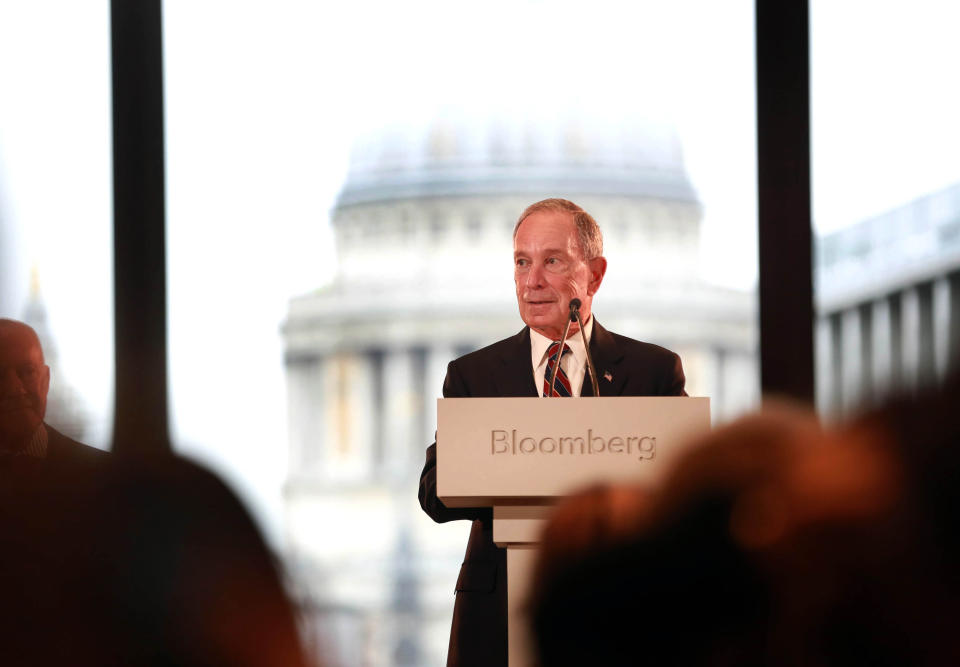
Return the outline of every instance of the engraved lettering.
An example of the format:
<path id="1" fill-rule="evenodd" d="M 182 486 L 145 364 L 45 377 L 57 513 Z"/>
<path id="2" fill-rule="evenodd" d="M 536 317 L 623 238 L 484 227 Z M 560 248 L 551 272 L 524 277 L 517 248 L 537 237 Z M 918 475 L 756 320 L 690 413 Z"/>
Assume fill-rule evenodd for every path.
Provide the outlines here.
<path id="1" fill-rule="evenodd" d="M 504 430 L 498 430 L 500 429 L 491 431 L 491 454 L 507 453 L 508 449 L 508 433 Z M 498 448 L 498 444 L 502 446 L 502 448 Z"/>
<path id="2" fill-rule="evenodd" d="M 556 450 L 557 446 L 556 441 L 550 437 L 546 437 L 541 439 L 539 443 L 539 449 L 541 453 L 552 453 Z M 545 443 L 549 443 L 549 447 L 548 449 Z"/>
<path id="3" fill-rule="evenodd" d="M 583 438 L 579 437 L 560 437 L 559 439 L 560 453 L 563 453 L 564 444 L 568 443 L 569 447 L 568 449 L 570 454 L 574 454 L 574 444 L 579 443 L 580 454 L 584 454 L 586 445 Z"/>
<path id="4" fill-rule="evenodd" d="M 589 453 L 599 453 L 605 451 L 606 447 L 606 443 L 605 439 L 599 436 L 593 436 L 593 432 L 591 428 L 588 431 Z"/>
<path id="5" fill-rule="evenodd" d="M 637 461 L 650 460 L 656 458 L 657 436 L 597 435 L 593 429 L 587 429 L 585 436 L 545 435 L 541 433 L 527 435 L 519 433 L 517 429 L 492 429 L 490 433 L 490 455 L 510 454 L 515 455 L 533 454 L 546 455 L 556 454 L 583 455 L 621 454 L 632 455 L 635 447 Z"/>
<path id="6" fill-rule="evenodd" d="M 656 452 L 656 438 L 654 437 L 646 436 L 641 438 L 638 444 L 639 455 L 637 460 L 650 459 L 654 459 Z"/>

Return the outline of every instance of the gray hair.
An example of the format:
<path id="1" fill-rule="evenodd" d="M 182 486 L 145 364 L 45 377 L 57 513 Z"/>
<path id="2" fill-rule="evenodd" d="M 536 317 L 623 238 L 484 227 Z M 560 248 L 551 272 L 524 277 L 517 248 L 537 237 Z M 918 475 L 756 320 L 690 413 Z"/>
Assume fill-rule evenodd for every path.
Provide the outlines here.
<path id="1" fill-rule="evenodd" d="M 571 201 L 559 198 L 549 198 L 532 204 L 526 208 L 520 216 L 514 228 L 513 237 L 515 241 L 521 223 L 532 214 L 540 211 L 547 210 L 569 213 L 572 217 L 577 229 L 579 245 L 585 259 L 590 260 L 603 255 L 603 238 L 599 226 L 592 216 L 579 206 Z"/>

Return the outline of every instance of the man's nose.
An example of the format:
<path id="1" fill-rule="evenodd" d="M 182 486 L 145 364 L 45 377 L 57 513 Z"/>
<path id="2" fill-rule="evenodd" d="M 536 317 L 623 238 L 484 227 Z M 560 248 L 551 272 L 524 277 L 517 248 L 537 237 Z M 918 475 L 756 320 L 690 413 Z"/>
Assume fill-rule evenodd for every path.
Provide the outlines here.
<path id="1" fill-rule="evenodd" d="M 530 267 L 530 268 L 526 276 L 526 285 L 529 287 L 541 287 L 545 282 L 544 277 L 545 273 L 543 267 L 535 264 Z"/>

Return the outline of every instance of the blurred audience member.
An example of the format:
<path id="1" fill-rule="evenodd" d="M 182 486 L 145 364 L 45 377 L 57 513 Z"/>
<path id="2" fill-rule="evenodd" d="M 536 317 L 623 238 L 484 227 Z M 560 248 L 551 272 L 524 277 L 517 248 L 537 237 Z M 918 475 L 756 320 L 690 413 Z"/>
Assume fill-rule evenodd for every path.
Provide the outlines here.
<path id="1" fill-rule="evenodd" d="M 711 440 L 696 448 L 670 476 L 661 489 L 647 498 L 638 488 L 593 489 L 560 505 L 544 534 L 555 535 L 567 526 L 577 527 L 579 559 L 567 548 L 569 537 L 557 549 L 554 537 L 545 539 L 532 592 L 532 617 L 542 665 L 602 664 L 607 665 L 761 665 L 771 602 L 769 590 L 751 558 L 731 536 L 730 525 L 736 491 L 775 476 L 800 442 L 820 431 L 813 420 L 793 412 L 779 411 L 744 420 L 712 434 Z M 595 511 L 603 498 L 619 498 L 615 506 L 630 510 L 606 514 Z M 590 549 L 591 542 L 598 534 L 602 539 Z"/>
<path id="2" fill-rule="evenodd" d="M 575 565 L 593 551 L 615 546 L 632 536 L 642 525 L 649 507 L 649 496 L 642 489 L 631 486 L 611 486 L 597 485 L 571 495 L 551 514 L 551 518 L 542 535 L 542 543 L 549 546 L 540 553 L 537 584 L 542 584 L 561 574 L 569 565 Z"/>
<path id="3" fill-rule="evenodd" d="M 956 376 L 941 389 L 931 389 L 914 398 L 896 398 L 880 408 L 834 430 L 822 446 L 809 449 L 795 465 L 783 494 L 794 518 L 789 531 L 761 551 L 783 600 L 775 645 L 782 654 L 792 655 L 809 665 L 960 665 L 958 561 L 958 476 L 960 469 L 960 385 Z"/>
<path id="4" fill-rule="evenodd" d="M 235 665 L 257 667 L 307 664 L 298 636 L 294 612 L 285 595 L 276 564 L 251 519 L 233 493 L 212 474 L 180 458 L 171 456 L 142 461 L 113 456 L 85 477 L 61 478 L 54 489 L 49 476 L 38 476 L 39 484 L 3 488 L 0 503 L 0 591 L 0 665 Z"/>
<path id="5" fill-rule="evenodd" d="M 0 318 L 0 468 L 14 457 L 28 457 L 35 462 L 43 461 L 46 468 L 87 467 L 105 458 L 105 452 L 70 439 L 43 422 L 46 410 L 47 396 L 50 383 L 50 369 L 45 363 L 39 339 L 31 327 L 18 321 Z"/>
<path id="6" fill-rule="evenodd" d="M 627 665 L 960 665 L 958 558 L 960 506 L 960 383 L 955 378 L 946 388 L 914 399 L 898 400 L 849 424 L 823 430 L 809 412 L 780 406 L 740 420 L 706 436 L 651 494 L 627 487 L 590 489 L 561 504 L 547 526 L 531 596 L 531 615 L 542 667 L 582 664 Z"/>

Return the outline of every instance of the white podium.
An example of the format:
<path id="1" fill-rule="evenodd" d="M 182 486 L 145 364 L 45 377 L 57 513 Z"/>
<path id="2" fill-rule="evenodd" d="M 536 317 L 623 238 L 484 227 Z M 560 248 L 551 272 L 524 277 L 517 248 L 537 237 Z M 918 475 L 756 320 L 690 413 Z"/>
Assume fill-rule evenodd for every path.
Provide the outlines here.
<path id="1" fill-rule="evenodd" d="M 437 496 L 448 507 L 493 507 L 493 540 L 507 551 L 509 667 L 527 667 L 532 664 L 526 619 L 523 614 L 528 578 L 533 565 L 540 531 L 553 503 L 577 487 L 601 481 L 652 484 L 677 460 L 692 437 L 710 427 L 709 398 L 680 397 L 588 397 L 550 400 L 539 398 L 462 398 L 438 399 L 437 460 Z"/>

